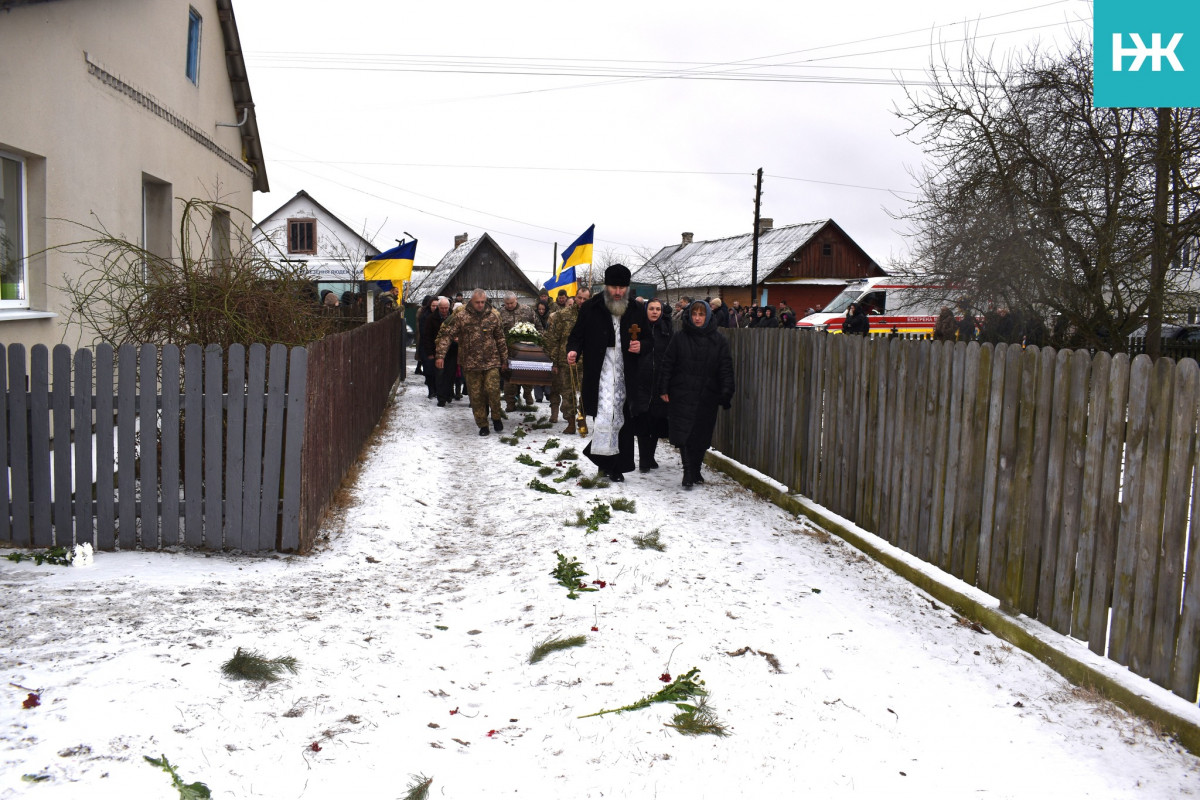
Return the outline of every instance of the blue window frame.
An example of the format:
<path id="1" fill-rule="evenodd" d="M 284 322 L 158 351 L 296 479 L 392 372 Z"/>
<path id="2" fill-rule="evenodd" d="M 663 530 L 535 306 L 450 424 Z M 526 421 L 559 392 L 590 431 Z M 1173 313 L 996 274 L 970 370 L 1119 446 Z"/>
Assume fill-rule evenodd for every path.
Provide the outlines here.
<path id="1" fill-rule="evenodd" d="M 202 19 L 200 15 L 194 8 L 189 8 L 186 74 L 191 83 L 198 85 Z"/>

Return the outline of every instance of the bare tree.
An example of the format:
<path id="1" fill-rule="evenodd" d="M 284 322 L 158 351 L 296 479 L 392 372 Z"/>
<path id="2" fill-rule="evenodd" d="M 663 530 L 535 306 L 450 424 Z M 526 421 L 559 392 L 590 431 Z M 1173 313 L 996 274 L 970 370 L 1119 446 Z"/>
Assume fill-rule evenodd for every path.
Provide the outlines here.
<path id="1" fill-rule="evenodd" d="M 1156 110 L 1093 108 L 1091 42 L 1077 41 L 1065 53 L 1050 55 L 1034 50 L 1000 66 L 969 48 L 960 67 L 932 64 L 929 89 L 909 90 L 906 107 L 896 112 L 908 125 L 906 133 L 925 148 L 930 164 L 918 178 L 922 197 L 905 217 L 911 224 L 912 261 L 905 266 L 971 297 L 1032 316 L 1053 315 L 1059 329 L 1075 331 L 1070 344 L 1121 350 L 1129 333 L 1143 324 L 1151 311 L 1169 314 L 1195 303 L 1184 293 L 1179 271 L 1152 272 L 1152 264 L 1176 260 L 1185 241 L 1200 232 L 1200 110 L 1169 109 L 1165 125 Z M 1156 171 L 1168 165 L 1167 210 L 1155 216 Z M 1165 258 L 1152 259 L 1156 241 Z"/>

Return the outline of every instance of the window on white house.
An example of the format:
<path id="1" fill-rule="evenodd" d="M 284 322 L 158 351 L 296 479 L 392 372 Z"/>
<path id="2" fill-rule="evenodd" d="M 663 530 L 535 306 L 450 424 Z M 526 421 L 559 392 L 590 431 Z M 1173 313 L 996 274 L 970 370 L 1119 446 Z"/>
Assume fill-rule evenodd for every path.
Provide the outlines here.
<path id="1" fill-rule="evenodd" d="M 150 254 L 164 260 L 171 259 L 171 231 L 172 185 L 143 173 L 142 178 L 142 247 Z"/>
<path id="2" fill-rule="evenodd" d="M 231 216 L 229 212 L 222 209 L 213 209 L 211 223 L 211 253 L 214 269 L 220 267 L 227 267 L 232 260 L 231 239 Z"/>
<path id="3" fill-rule="evenodd" d="M 198 84 L 202 19 L 199 13 L 193 8 L 189 8 L 189 14 L 187 40 L 187 53 L 186 74 L 188 79 L 194 84 Z"/>
<path id="4" fill-rule="evenodd" d="M 316 254 L 316 219 L 289 219 L 287 225 L 288 232 L 287 249 L 288 254 Z"/>
<path id="5" fill-rule="evenodd" d="M 0 308 L 28 307 L 28 291 L 26 273 L 26 259 L 25 166 L 22 159 L 0 153 Z"/>

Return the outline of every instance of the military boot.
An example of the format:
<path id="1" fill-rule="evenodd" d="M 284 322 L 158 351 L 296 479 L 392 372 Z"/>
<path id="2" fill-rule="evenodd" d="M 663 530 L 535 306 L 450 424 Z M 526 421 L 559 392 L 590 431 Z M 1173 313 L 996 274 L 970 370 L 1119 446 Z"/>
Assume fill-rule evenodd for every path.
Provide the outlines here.
<path id="1" fill-rule="evenodd" d="M 569 419 L 567 424 L 562 433 L 567 434 L 572 434 L 576 433 L 576 424 L 574 419 Z"/>
<path id="2" fill-rule="evenodd" d="M 559 418 L 559 405 L 555 403 L 551 405 L 549 421 L 552 424 L 557 423 Z"/>

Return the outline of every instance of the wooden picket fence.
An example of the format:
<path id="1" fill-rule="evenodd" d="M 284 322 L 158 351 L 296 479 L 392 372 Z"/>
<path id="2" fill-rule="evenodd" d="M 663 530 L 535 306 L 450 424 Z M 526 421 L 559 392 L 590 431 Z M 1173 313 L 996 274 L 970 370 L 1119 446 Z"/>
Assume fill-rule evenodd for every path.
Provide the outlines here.
<path id="1" fill-rule="evenodd" d="M 7 454 L 7 478 L 0 504 L 0 541 L 19 547 L 69 546 L 86 542 L 101 550 L 158 549 L 177 546 L 246 551 L 308 552 L 336 490 L 379 419 L 402 366 L 402 316 L 397 314 L 302 347 L 252 345 L 165 347 L 104 344 L 72 353 L 67 346 L 34 346 L 27 355 L 23 345 L 0 346 L 0 451 Z"/>
<path id="2" fill-rule="evenodd" d="M 732 412 L 720 417 L 713 446 L 916 556 L 997 597 L 1005 609 L 1022 612 L 1195 703 L 1200 692 L 1200 532 L 1200 478 L 1197 425 L 1200 370 L 1195 362 L 1076 351 L 804 333 L 786 338 L 751 330 L 729 332 L 738 386 Z"/>

